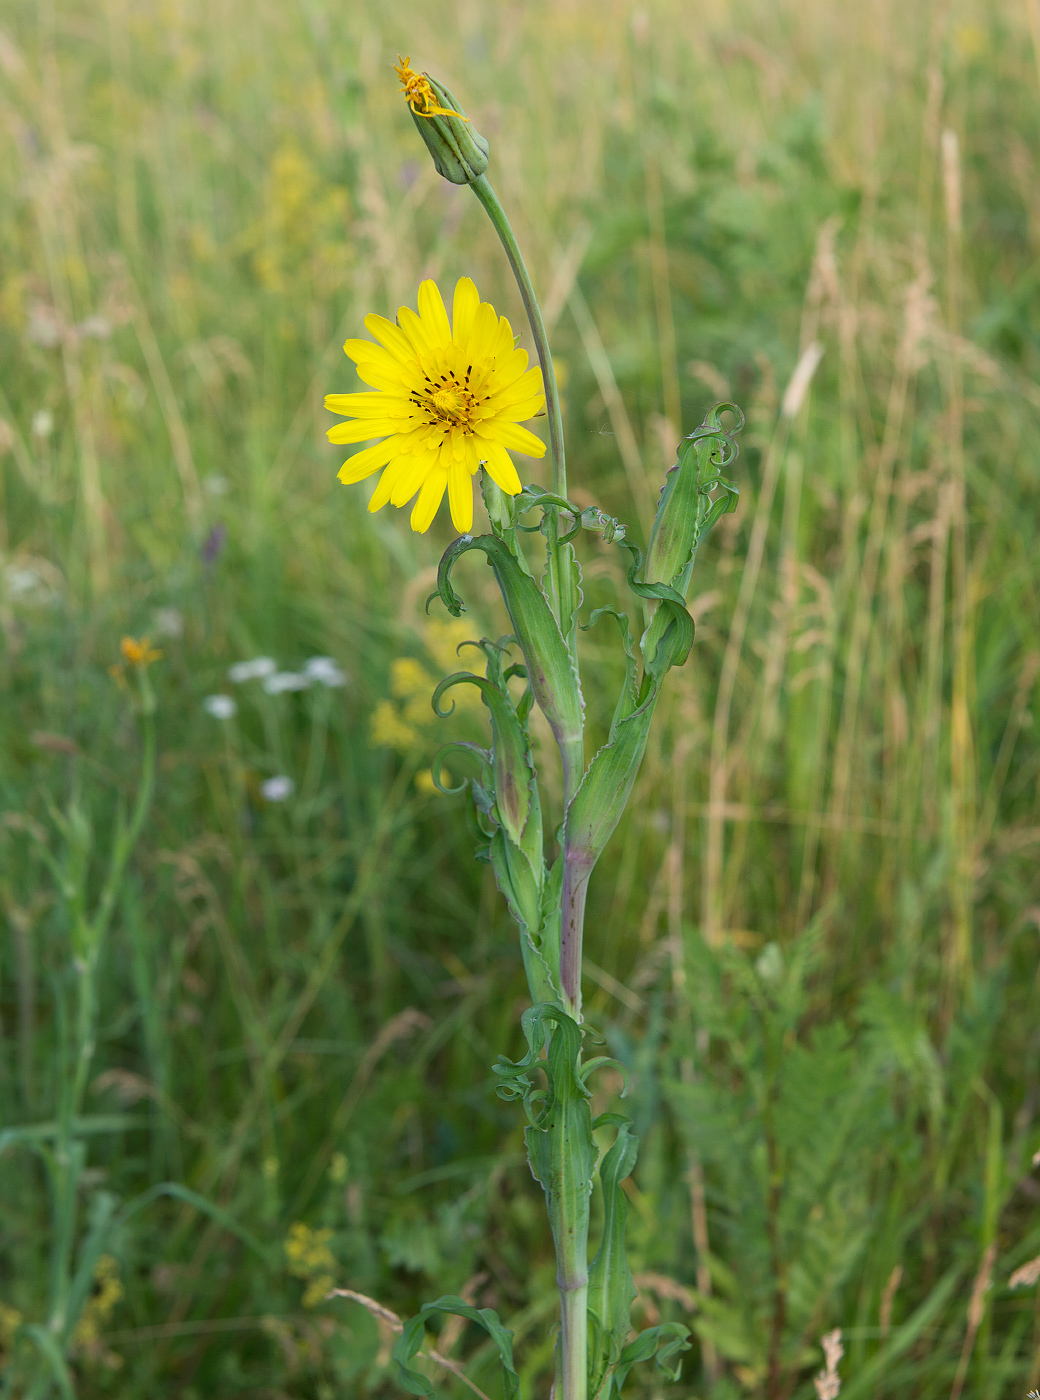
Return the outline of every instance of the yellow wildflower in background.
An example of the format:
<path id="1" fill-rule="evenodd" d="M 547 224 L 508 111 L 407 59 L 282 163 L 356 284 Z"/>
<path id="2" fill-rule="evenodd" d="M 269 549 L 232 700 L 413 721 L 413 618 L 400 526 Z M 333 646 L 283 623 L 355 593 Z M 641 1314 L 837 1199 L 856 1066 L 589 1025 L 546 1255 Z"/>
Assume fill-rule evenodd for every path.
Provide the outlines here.
<path id="1" fill-rule="evenodd" d="M 475 663 L 480 661 L 480 655 L 472 648 L 462 648 L 463 643 L 474 639 L 478 632 L 473 621 L 468 618 L 447 618 L 427 617 L 423 628 L 422 641 L 426 651 L 433 657 L 439 675 L 460 670 L 483 669 Z M 478 692 L 470 687 L 462 687 L 454 696 L 457 707 L 466 708 L 469 704 L 479 709 L 481 702 Z"/>
<path id="2" fill-rule="evenodd" d="M 379 701 L 372 712 L 369 736 L 374 746 L 387 746 L 405 754 L 418 743 L 423 730 L 436 727 L 438 722 L 431 705 L 431 698 L 437 682 L 436 676 L 417 658 L 405 656 L 395 658 L 390 667 L 390 691 L 392 698 Z M 471 669 L 472 663 L 464 650 L 460 655 L 459 646 L 473 637 L 473 624 L 466 619 L 425 619 L 422 640 L 425 649 L 435 661 L 437 675 Z M 483 703 L 478 691 L 468 686 L 460 686 L 452 692 L 449 702 L 460 712 L 479 713 Z M 417 781 L 422 788 L 426 780 L 421 777 Z M 435 790 L 430 782 L 428 790 Z"/>
<path id="3" fill-rule="evenodd" d="M 21 1312 L 0 1301 L 0 1354 L 9 1349 L 18 1330 L 23 1320 Z"/>
<path id="4" fill-rule="evenodd" d="M 542 412 L 545 402 L 540 368 L 528 368 L 527 352 L 516 348 L 511 326 L 489 303 L 481 302 L 473 280 L 463 277 L 456 283 L 451 324 L 439 290 L 431 279 L 420 284 L 417 313 L 401 306 L 396 323 L 370 313 L 364 323 L 379 344 L 354 338 L 345 342 L 344 352 L 356 362 L 359 377 L 378 392 L 327 395 L 326 408 L 353 420 L 328 430 L 329 441 L 344 444 L 384 438 L 350 457 L 338 474 L 345 484 L 356 483 L 385 467 L 368 509 L 375 512 L 388 502 L 402 508 L 418 494 L 411 518 L 413 531 L 427 531 L 447 489 L 454 527 L 467 534 L 473 523 L 472 479 L 481 465 L 506 493 L 516 496 L 522 488 L 508 449 L 541 458 L 546 446 L 519 422 Z"/>
<path id="5" fill-rule="evenodd" d="M 304 1307 L 309 1308 L 320 1302 L 333 1286 L 336 1261 L 329 1248 L 329 1242 L 333 1232 L 329 1229 L 314 1230 L 302 1222 L 296 1222 L 290 1228 L 284 1244 L 289 1274 L 309 1281 L 302 1300 Z"/>
<path id="6" fill-rule="evenodd" d="M 152 648 L 148 637 L 143 637 L 139 642 L 130 636 L 124 636 L 121 641 L 120 646 L 121 653 L 126 661 L 135 667 L 144 668 L 162 657 L 162 651 Z"/>
<path id="7" fill-rule="evenodd" d="M 86 1350 L 98 1347 L 101 1332 L 116 1305 L 125 1294 L 119 1276 L 119 1265 L 111 1254 L 103 1254 L 98 1260 L 94 1270 L 94 1279 L 97 1289 L 86 1302 L 73 1334 L 74 1344 Z"/>
<path id="8" fill-rule="evenodd" d="M 391 700 L 383 699 L 378 702 L 373 711 L 370 724 L 370 741 L 374 747 L 387 746 L 401 752 L 406 752 L 418 741 L 418 732 L 403 720 L 397 708 Z"/>

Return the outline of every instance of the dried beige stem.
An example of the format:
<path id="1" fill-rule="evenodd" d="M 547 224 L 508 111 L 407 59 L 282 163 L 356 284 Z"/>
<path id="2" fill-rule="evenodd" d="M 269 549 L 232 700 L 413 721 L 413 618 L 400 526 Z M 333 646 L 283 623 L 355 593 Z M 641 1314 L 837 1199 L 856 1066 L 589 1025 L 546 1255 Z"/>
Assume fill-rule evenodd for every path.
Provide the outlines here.
<path id="1" fill-rule="evenodd" d="M 399 1316 L 376 1300 L 353 1290 L 334 1288 L 325 1295 L 327 1299 L 341 1297 L 358 1303 L 396 1334 L 400 1336 L 405 1326 Z M 451 1372 L 482 1400 L 489 1400 L 488 1396 L 467 1377 L 461 1365 L 432 1348 L 418 1353 Z"/>

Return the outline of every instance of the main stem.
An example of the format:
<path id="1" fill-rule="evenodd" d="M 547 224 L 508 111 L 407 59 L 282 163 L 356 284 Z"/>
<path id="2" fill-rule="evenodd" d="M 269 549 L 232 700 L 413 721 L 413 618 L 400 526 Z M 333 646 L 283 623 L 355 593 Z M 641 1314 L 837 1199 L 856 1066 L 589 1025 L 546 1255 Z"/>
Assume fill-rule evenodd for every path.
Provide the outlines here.
<path id="1" fill-rule="evenodd" d="M 587 1400 L 588 1349 L 587 1328 L 588 1288 L 586 1271 L 586 1283 L 566 1290 L 561 1284 L 560 1380 L 563 1400 Z"/>
<path id="2" fill-rule="evenodd" d="M 563 1201 L 557 1241 L 557 1278 L 562 1312 L 558 1364 L 559 1400 L 587 1400 L 588 1376 L 587 1304 L 588 1282 L 587 1242 L 588 1226 L 588 1202 Z M 527 312 L 541 368 L 546 397 L 554 495 L 567 499 L 567 484 L 562 415 L 557 383 L 543 318 L 523 256 L 502 205 L 486 177 L 481 176 L 470 184 L 492 221 L 509 260 Z M 577 665 L 576 646 L 577 596 L 571 545 L 559 543 L 558 521 L 554 512 L 545 536 L 550 560 L 550 578 L 556 581 L 548 590 L 565 641 Z M 577 899 L 565 897 L 563 908 L 561 982 L 566 1011 L 580 1022 L 580 964 L 586 876 Z M 560 746 L 564 781 L 564 809 L 565 814 L 584 773 L 583 741 L 579 735 L 571 744 Z M 568 888 L 566 849 L 564 884 Z"/>
<path id="3" fill-rule="evenodd" d="M 555 494 L 566 498 L 567 484 L 562 415 L 554 368 L 542 315 L 524 259 L 503 207 L 487 178 L 482 175 L 472 182 L 471 187 L 488 214 L 499 236 L 515 276 L 530 323 L 541 368 L 545 390 L 552 462 L 552 489 Z"/>
<path id="4" fill-rule="evenodd" d="M 576 1021 L 581 1022 L 581 975 L 583 932 L 587 890 L 591 872 L 585 859 L 567 842 L 565 829 L 564 860 L 561 901 L 560 982 L 568 1012 Z"/>

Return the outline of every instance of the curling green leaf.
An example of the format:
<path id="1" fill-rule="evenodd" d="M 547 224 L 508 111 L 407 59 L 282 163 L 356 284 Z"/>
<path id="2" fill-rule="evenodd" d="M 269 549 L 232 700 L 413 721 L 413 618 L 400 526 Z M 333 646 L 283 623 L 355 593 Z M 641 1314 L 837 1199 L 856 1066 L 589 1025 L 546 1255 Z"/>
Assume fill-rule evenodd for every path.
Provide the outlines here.
<path id="1" fill-rule="evenodd" d="M 685 580 L 701 540 L 721 515 L 735 509 L 738 495 L 737 487 L 720 473 L 735 460 L 740 450 L 734 437 L 744 427 L 744 417 L 738 405 L 723 401 L 711 409 L 700 426 L 680 443 L 676 463 L 668 472 L 660 497 L 645 560 L 644 578 L 648 582 L 664 582 L 685 591 Z M 728 411 L 736 417 L 738 423 L 731 429 L 723 428 L 720 415 Z M 715 499 L 711 493 L 719 489 L 723 493 Z"/>
<path id="2" fill-rule="evenodd" d="M 629 1120 L 619 1115 L 602 1115 L 598 1123 L 612 1122 L 617 1128 L 617 1137 L 600 1164 L 600 1178 L 604 1202 L 603 1232 L 600 1247 L 590 1267 L 588 1301 L 590 1328 L 590 1392 L 594 1399 L 608 1394 L 612 1369 L 618 1364 L 630 1329 L 630 1312 L 636 1293 L 625 1249 L 627 1203 L 621 1183 L 634 1170 L 639 1140 L 631 1134 Z"/>
<path id="3" fill-rule="evenodd" d="M 612 1397 L 620 1397 L 624 1385 L 630 1371 L 635 1364 L 656 1358 L 657 1364 L 673 1381 L 678 1380 L 681 1370 L 681 1361 L 674 1361 L 676 1356 L 690 1349 L 688 1328 L 683 1324 L 672 1322 L 661 1324 L 643 1331 L 622 1352 L 617 1368 L 612 1378 Z M 670 1370 L 666 1363 L 673 1361 L 675 1365 Z"/>
<path id="4" fill-rule="evenodd" d="M 521 568 L 505 542 L 492 534 L 455 540 L 445 552 L 439 565 L 437 594 L 455 617 L 464 611 L 462 600 L 451 586 L 451 571 L 458 558 L 469 550 L 477 549 L 485 553 L 501 590 L 518 643 L 524 656 L 529 684 L 562 750 L 580 744 L 583 721 L 583 703 L 577 673 L 557 622 L 537 582 Z"/>
<path id="5" fill-rule="evenodd" d="M 398 1380 L 401 1386 L 411 1394 L 422 1396 L 433 1396 L 434 1388 L 427 1378 L 407 1364 L 421 1349 L 427 1318 L 433 1311 L 457 1315 L 480 1326 L 488 1335 L 496 1348 L 502 1367 L 504 1389 L 507 1400 L 513 1400 L 519 1389 L 519 1376 L 515 1369 L 512 1354 L 513 1332 L 503 1326 L 496 1312 L 490 1308 L 477 1309 L 456 1295 L 445 1295 L 435 1301 L 424 1305 L 420 1312 L 407 1323 L 392 1350 L 392 1356 L 398 1367 Z"/>
<path id="6" fill-rule="evenodd" d="M 448 676 L 438 684 L 433 694 L 432 703 L 435 713 L 442 716 L 451 713 L 440 708 L 441 697 L 451 688 L 460 684 L 472 684 L 480 690 L 484 703 L 490 712 L 493 735 L 492 769 L 493 769 L 497 819 L 514 845 L 521 846 L 532 806 L 533 770 L 528 739 L 509 694 L 490 680 L 464 671 Z M 539 822 L 538 845 L 542 841 Z"/>

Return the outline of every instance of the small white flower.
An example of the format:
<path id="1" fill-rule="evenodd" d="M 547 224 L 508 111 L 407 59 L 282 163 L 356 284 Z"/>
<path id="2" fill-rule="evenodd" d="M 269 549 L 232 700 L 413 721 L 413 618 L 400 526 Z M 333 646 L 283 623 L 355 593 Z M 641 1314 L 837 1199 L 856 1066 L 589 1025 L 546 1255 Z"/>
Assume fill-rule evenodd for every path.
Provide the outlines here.
<path id="1" fill-rule="evenodd" d="M 293 780 L 285 776 L 276 776 L 262 782 L 260 786 L 261 795 L 269 802 L 282 802 L 293 793 L 295 786 Z"/>
<path id="2" fill-rule="evenodd" d="M 339 667 L 332 657 L 317 656 L 309 659 L 303 666 L 303 674 L 311 680 L 331 688 L 343 687 L 347 681 L 347 676 Z"/>
<path id="3" fill-rule="evenodd" d="M 184 632 L 184 616 L 176 607 L 163 607 L 155 610 L 153 617 L 154 630 L 158 635 L 171 638 L 177 638 L 182 636 Z"/>
<path id="4" fill-rule="evenodd" d="M 101 340 L 108 339 L 112 334 L 113 328 L 111 322 L 104 316 L 97 314 L 88 317 L 76 327 L 79 338 Z"/>
<path id="5" fill-rule="evenodd" d="M 31 421 L 31 435 L 37 439 L 44 440 L 50 436 L 54 428 L 54 416 L 48 409 L 40 409 L 35 412 Z"/>
<path id="6" fill-rule="evenodd" d="M 202 703 L 205 711 L 219 720 L 227 720 L 233 717 L 237 710 L 237 704 L 233 698 L 224 694 L 215 694 L 205 697 Z"/>
<path id="7" fill-rule="evenodd" d="M 285 692 L 298 691 L 309 688 L 311 681 L 310 677 L 300 673 L 288 672 L 277 672 L 268 676 L 263 683 L 263 688 L 266 693 L 274 695 Z"/>
<path id="8" fill-rule="evenodd" d="M 7 588 L 12 597 L 22 597 L 36 592 L 40 587 L 42 581 L 38 573 L 34 569 L 27 567 L 12 567 L 7 570 L 6 575 Z"/>
<path id="9" fill-rule="evenodd" d="M 213 497 L 224 497 L 230 492 L 230 484 L 227 478 L 218 474 L 210 474 L 203 479 L 202 484 L 203 488 L 207 494 Z"/>
<path id="10" fill-rule="evenodd" d="M 55 309 L 37 304 L 30 308 L 28 326 L 25 333 L 25 339 L 30 343 L 46 349 L 54 348 L 63 340 L 64 330 L 61 321 Z"/>
<path id="11" fill-rule="evenodd" d="M 231 682 L 236 684 L 255 679 L 260 679 L 273 675 L 277 670 L 277 664 L 273 659 L 266 657 L 259 657 L 254 659 L 238 663 L 229 668 L 228 677 Z"/>

